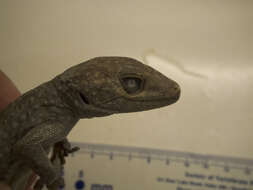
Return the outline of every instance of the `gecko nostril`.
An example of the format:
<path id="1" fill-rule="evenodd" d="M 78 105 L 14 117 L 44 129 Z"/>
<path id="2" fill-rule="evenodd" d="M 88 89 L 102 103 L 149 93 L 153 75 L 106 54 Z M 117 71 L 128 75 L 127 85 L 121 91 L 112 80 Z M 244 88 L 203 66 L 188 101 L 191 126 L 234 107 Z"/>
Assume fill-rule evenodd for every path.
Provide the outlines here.
<path id="1" fill-rule="evenodd" d="M 173 90 L 177 92 L 181 90 L 180 89 L 179 85 L 175 85 L 173 88 Z"/>
<path id="2" fill-rule="evenodd" d="M 181 92 L 180 87 L 177 83 L 173 88 L 174 90 L 175 96 L 174 94 L 175 99 L 177 99 L 178 100 L 180 96 Z"/>

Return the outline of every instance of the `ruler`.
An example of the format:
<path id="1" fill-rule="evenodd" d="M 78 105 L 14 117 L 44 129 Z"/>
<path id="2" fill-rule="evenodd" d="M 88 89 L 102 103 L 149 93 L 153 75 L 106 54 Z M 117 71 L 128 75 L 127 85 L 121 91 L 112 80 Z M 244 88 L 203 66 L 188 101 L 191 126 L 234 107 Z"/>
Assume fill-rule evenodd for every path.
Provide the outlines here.
<path id="1" fill-rule="evenodd" d="M 147 190 L 253 190 L 253 160 L 247 159 L 213 155 L 203 155 L 194 153 L 135 147 L 82 143 L 72 142 L 72 146 L 80 146 L 80 151 L 71 155 L 67 160 L 67 164 L 63 173 L 67 185 L 61 189 L 74 190 Z"/>

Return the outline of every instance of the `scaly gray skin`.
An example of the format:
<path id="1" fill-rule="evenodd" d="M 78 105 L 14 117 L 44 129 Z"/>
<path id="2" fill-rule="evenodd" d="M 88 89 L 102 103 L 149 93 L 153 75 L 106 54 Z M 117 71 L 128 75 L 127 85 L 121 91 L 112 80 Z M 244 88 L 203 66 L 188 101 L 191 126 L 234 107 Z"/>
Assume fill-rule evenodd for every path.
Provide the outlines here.
<path id="1" fill-rule="evenodd" d="M 134 59 L 125 57 L 98 57 L 72 67 L 50 81 L 40 85 L 24 94 L 8 106 L 4 111 L 0 113 L 0 179 L 11 185 L 19 177 L 14 173 L 22 168 L 29 173 L 29 168 L 39 175 L 43 183 L 47 184 L 49 189 L 53 189 L 62 183 L 59 170 L 56 169 L 47 156 L 49 149 L 59 142 L 63 142 L 68 134 L 80 118 L 90 118 L 107 116 L 118 113 L 125 113 L 143 111 L 162 107 L 174 103 L 179 99 L 180 93 L 179 85 L 152 68 Z"/>

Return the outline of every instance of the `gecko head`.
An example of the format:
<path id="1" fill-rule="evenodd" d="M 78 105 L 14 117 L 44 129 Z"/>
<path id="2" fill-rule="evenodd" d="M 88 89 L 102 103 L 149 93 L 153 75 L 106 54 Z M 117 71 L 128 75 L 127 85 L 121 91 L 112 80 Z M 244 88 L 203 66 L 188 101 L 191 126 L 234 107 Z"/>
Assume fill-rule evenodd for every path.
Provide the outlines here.
<path id="1" fill-rule="evenodd" d="M 180 98 L 180 87 L 176 82 L 168 78 L 152 68 L 134 59 L 125 57 L 97 57 L 75 66 L 67 70 L 60 76 L 61 80 L 67 81 L 71 88 L 75 93 L 72 105 L 79 110 L 80 117 L 83 118 L 99 117 L 109 115 L 116 113 L 123 113 L 143 111 L 163 107 L 174 103 Z"/>

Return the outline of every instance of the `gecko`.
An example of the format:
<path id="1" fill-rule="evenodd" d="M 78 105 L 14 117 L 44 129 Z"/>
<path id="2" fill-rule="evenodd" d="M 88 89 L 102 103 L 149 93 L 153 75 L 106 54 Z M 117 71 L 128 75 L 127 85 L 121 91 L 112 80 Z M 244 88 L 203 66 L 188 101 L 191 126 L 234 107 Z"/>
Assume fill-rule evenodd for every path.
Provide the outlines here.
<path id="1" fill-rule="evenodd" d="M 9 184 L 13 190 L 22 190 L 17 185 L 13 185 L 15 180 L 26 175 L 18 176 L 14 173 L 21 170 L 25 172 L 34 171 L 40 178 L 40 182 L 46 185 L 48 189 L 53 190 L 64 184 L 63 183 L 59 168 L 59 164 L 53 164 L 48 155 L 50 150 L 58 143 L 62 143 L 66 150 L 70 152 L 74 150 L 68 146 L 67 136 L 80 119 L 88 119 L 96 117 L 103 117 L 115 114 L 137 112 L 155 109 L 170 105 L 178 101 L 180 96 L 180 87 L 178 83 L 162 74 L 158 71 L 149 66 L 144 64 L 137 60 L 129 57 L 108 56 L 104 57 L 96 57 L 79 64 L 73 66 L 51 79 L 28 91 L 7 106 L 0 114 L 0 181 Z"/>

